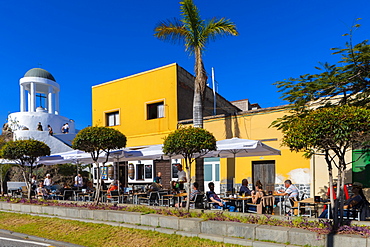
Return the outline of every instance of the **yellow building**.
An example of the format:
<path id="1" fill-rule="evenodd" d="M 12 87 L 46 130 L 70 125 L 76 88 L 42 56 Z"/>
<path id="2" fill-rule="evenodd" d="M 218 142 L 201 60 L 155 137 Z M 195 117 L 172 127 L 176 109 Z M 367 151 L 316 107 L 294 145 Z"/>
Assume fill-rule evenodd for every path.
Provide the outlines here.
<path id="1" fill-rule="evenodd" d="M 192 124 L 192 110 L 194 77 L 175 63 L 162 67 L 101 84 L 92 87 L 92 113 L 94 126 L 110 126 L 119 130 L 127 136 L 127 146 L 132 147 L 158 144 L 162 144 L 165 136 L 182 125 Z M 291 179 L 294 183 L 298 184 L 301 191 L 309 195 L 311 193 L 310 186 L 312 182 L 311 165 L 310 160 L 303 158 L 302 153 L 294 153 L 285 147 L 281 147 L 282 133 L 274 128 L 269 128 L 271 122 L 287 113 L 283 107 L 277 107 L 262 109 L 251 109 L 250 105 L 246 100 L 230 103 L 217 93 L 216 115 L 213 117 L 213 94 L 211 89 L 207 88 L 205 100 L 205 114 L 204 127 L 215 135 L 217 140 L 235 137 L 262 141 L 266 144 L 281 151 L 281 156 L 252 157 L 232 159 L 209 158 L 204 160 L 204 170 L 205 182 L 214 181 L 216 185 L 216 193 L 239 187 L 243 178 L 248 178 L 250 184 L 260 179 L 267 190 L 272 190 L 282 185 L 284 179 Z M 142 185 L 152 182 L 156 172 L 162 171 L 162 178 L 166 184 L 174 178 L 176 172 L 172 169 L 169 161 L 157 160 L 153 161 L 141 161 L 133 162 L 135 167 L 135 175 L 127 179 L 127 171 L 120 165 L 120 181 Z M 171 163 L 178 163 L 174 159 Z"/>
<path id="2" fill-rule="evenodd" d="M 163 143 L 163 138 L 178 127 L 178 122 L 182 120 L 192 118 L 192 108 L 194 84 L 194 77 L 188 72 L 176 64 L 171 64 L 165 66 L 101 84 L 92 87 L 92 108 L 93 126 L 110 126 L 116 128 L 127 136 L 127 147 L 143 146 Z M 171 172 L 169 161 L 140 161 L 134 162 L 135 168 L 135 178 L 120 182 L 126 182 L 140 184 L 146 184 L 152 182 L 154 174 L 158 171 L 162 171 L 162 180 L 166 181 L 166 186 L 172 178 L 175 172 Z M 241 110 L 217 94 L 217 114 L 233 114 Z M 208 116 L 213 114 L 213 94 L 211 89 L 207 88 L 205 96 L 205 111 L 204 115 Z M 124 174 L 127 172 L 121 167 L 119 173 Z"/>

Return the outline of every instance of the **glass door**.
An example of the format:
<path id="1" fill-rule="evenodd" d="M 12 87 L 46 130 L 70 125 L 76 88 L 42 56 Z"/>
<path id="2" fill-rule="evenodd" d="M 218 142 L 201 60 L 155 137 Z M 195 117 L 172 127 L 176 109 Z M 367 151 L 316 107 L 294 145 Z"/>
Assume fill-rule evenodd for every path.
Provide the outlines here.
<path id="1" fill-rule="evenodd" d="M 220 159 L 218 158 L 205 158 L 204 161 L 204 185 L 205 191 L 208 191 L 209 190 L 208 185 L 209 182 L 213 182 L 215 185 L 215 191 L 218 195 L 220 192 Z"/>

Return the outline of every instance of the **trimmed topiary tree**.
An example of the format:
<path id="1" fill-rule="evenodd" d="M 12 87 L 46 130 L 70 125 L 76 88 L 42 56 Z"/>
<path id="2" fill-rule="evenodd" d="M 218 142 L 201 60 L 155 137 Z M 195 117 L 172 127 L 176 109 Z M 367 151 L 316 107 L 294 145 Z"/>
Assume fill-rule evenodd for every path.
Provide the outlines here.
<path id="1" fill-rule="evenodd" d="M 206 130 L 201 128 L 187 127 L 183 127 L 176 130 L 167 136 L 164 140 L 163 152 L 167 155 L 171 156 L 176 155 L 182 155 L 185 160 L 185 165 L 187 177 L 188 184 L 187 189 L 187 194 L 190 195 L 191 184 L 191 166 L 195 159 L 203 156 L 210 151 L 216 150 L 216 140 L 212 133 Z M 190 196 L 187 196 L 187 209 L 189 209 Z"/>
<path id="2" fill-rule="evenodd" d="M 26 183 L 28 191 L 28 199 L 31 199 L 31 180 L 32 172 L 34 164 L 39 157 L 44 156 L 50 155 L 50 150 L 49 146 L 44 143 L 40 141 L 30 139 L 32 140 L 20 140 L 7 142 L 0 151 L 0 156 L 3 158 L 16 161 L 21 169 L 23 174 L 24 179 Z"/>
<path id="3" fill-rule="evenodd" d="M 119 131 L 115 129 L 106 127 L 87 127 L 80 131 L 76 136 L 73 141 L 72 148 L 81 150 L 87 152 L 91 154 L 92 159 L 98 168 L 98 178 L 95 197 L 95 203 L 98 204 L 100 199 L 99 195 L 101 190 L 101 173 L 99 168 L 99 164 L 98 160 L 101 155 L 104 154 L 106 159 L 103 163 L 103 168 L 108 159 L 111 151 L 113 150 L 122 148 L 126 146 L 126 136 Z"/>

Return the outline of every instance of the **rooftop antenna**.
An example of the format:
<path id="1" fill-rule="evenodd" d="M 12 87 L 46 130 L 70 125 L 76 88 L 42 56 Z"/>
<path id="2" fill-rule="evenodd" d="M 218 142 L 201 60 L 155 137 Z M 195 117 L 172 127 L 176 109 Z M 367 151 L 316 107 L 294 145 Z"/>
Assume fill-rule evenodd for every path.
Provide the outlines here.
<path id="1" fill-rule="evenodd" d="M 217 104 L 216 103 L 216 96 L 215 81 L 214 73 L 214 69 L 212 66 L 212 84 L 213 92 L 214 100 L 213 115 L 216 115 L 216 108 Z"/>

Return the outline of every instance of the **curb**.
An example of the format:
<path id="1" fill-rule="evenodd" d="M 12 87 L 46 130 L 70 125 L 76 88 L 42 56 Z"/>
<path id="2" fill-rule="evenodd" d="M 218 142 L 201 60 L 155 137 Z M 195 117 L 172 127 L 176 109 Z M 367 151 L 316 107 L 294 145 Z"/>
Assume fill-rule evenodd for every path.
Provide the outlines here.
<path id="1" fill-rule="evenodd" d="M 11 231 L 2 229 L 0 229 L 0 233 L 11 235 L 25 239 L 33 240 L 35 241 L 44 242 L 49 244 L 53 244 L 57 246 L 74 247 L 83 247 L 83 246 L 70 243 L 66 242 L 63 242 L 45 238 L 35 236 L 21 233 Z"/>

